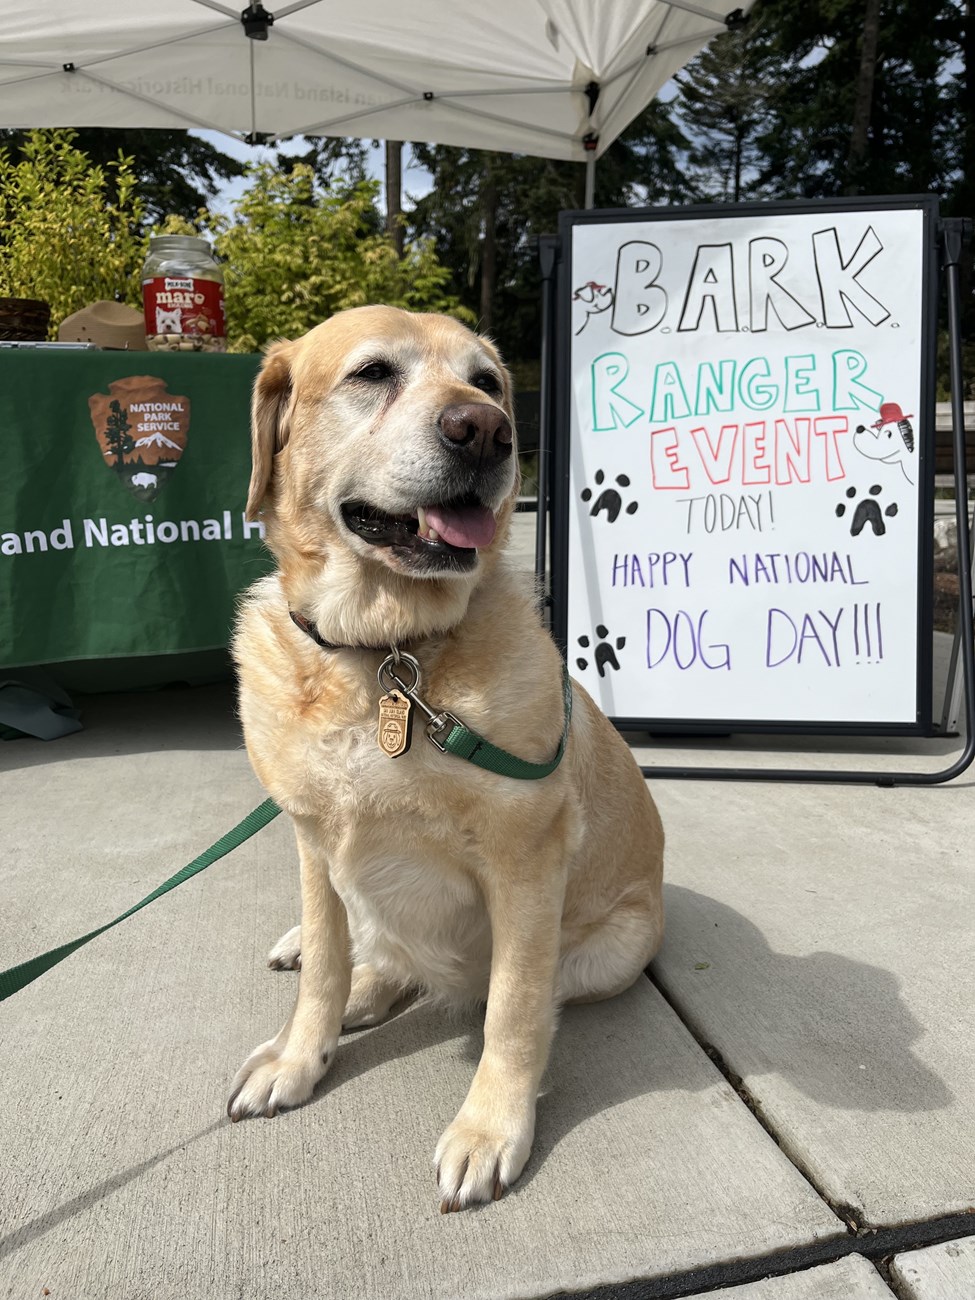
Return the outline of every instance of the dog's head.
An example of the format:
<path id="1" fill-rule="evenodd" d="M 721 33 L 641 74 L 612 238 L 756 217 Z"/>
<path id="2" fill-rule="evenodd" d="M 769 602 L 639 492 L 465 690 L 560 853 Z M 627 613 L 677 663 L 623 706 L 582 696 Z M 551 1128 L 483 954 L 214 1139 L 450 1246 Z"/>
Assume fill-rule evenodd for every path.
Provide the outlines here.
<path id="1" fill-rule="evenodd" d="M 472 590 L 503 543 L 519 483 L 510 381 L 494 347 L 453 319 L 376 306 L 340 313 L 295 342 L 276 343 L 269 351 L 255 387 L 253 406 L 253 469 L 246 512 L 252 518 L 263 509 L 269 544 L 278 561 L 289 600 L 317 622 L 325 638 L 376 645 L 449 627 L 463 615 Z"/>

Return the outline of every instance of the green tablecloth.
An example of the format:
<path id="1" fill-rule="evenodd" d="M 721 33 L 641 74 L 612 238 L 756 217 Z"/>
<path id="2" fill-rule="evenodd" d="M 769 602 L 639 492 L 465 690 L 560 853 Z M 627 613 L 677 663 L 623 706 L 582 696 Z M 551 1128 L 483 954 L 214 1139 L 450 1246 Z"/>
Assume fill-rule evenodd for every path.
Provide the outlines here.
<path id="1" fill-rule="evenodd" d="M 152 678 L 167 680 L 166 656 L 221 650 L 227 645 L 238 593 L 272 566 L 257 526 L 243 519 L 249 473 L 249 399 L 259 357 L 236 356 L 50 352 L 0 349 L 0 431 L 3 455 L 0 490 L 0 667 L 152 657 Z"/>

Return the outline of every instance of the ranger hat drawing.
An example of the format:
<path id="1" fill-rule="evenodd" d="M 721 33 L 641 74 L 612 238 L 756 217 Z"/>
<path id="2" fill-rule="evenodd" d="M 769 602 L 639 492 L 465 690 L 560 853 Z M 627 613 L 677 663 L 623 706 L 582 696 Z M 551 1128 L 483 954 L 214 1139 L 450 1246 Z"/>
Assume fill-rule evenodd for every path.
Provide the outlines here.
<path id="1" fill-rule="evenodd" d="M 857 425 L 853 441 L 855 449 L 867 458 L 889 464 L 899 464 L 906 478 L 912 485 L 915 481 L 914 466 L 915 441 L 912 423 L 913 415 L 905 415 L 898 403 L 886 402 L 880 405 L 879 419 L 869 426 Z"/>

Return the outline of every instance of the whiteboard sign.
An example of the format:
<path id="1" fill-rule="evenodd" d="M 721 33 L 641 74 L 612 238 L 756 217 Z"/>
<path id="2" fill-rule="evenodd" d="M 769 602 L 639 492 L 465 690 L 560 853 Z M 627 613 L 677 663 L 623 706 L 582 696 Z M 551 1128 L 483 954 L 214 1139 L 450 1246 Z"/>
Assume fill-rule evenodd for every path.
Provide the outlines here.
<path id="1" fill-rule="evenodd" d="M 557 448 L 556 628 L 572 671 L 618 723 L 764 730 L 926 731 L 930 729 L 930 554 L 934 411 L 933 199 L 893 200 L 563 215 L 561 304 L 562 446 Z"/>

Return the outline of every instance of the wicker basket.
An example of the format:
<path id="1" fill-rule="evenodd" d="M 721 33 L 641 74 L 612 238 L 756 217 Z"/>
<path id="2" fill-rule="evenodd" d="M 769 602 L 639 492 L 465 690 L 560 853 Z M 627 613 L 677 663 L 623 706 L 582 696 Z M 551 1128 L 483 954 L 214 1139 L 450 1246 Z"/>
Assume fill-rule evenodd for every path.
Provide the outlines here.
<path id="1" fill-rule="evenodd" d="M 0 298 L 0 341 L 41 341 L 46 340 L 51 312 L 50 304 L 42 301 L 18 298 Z"/>

